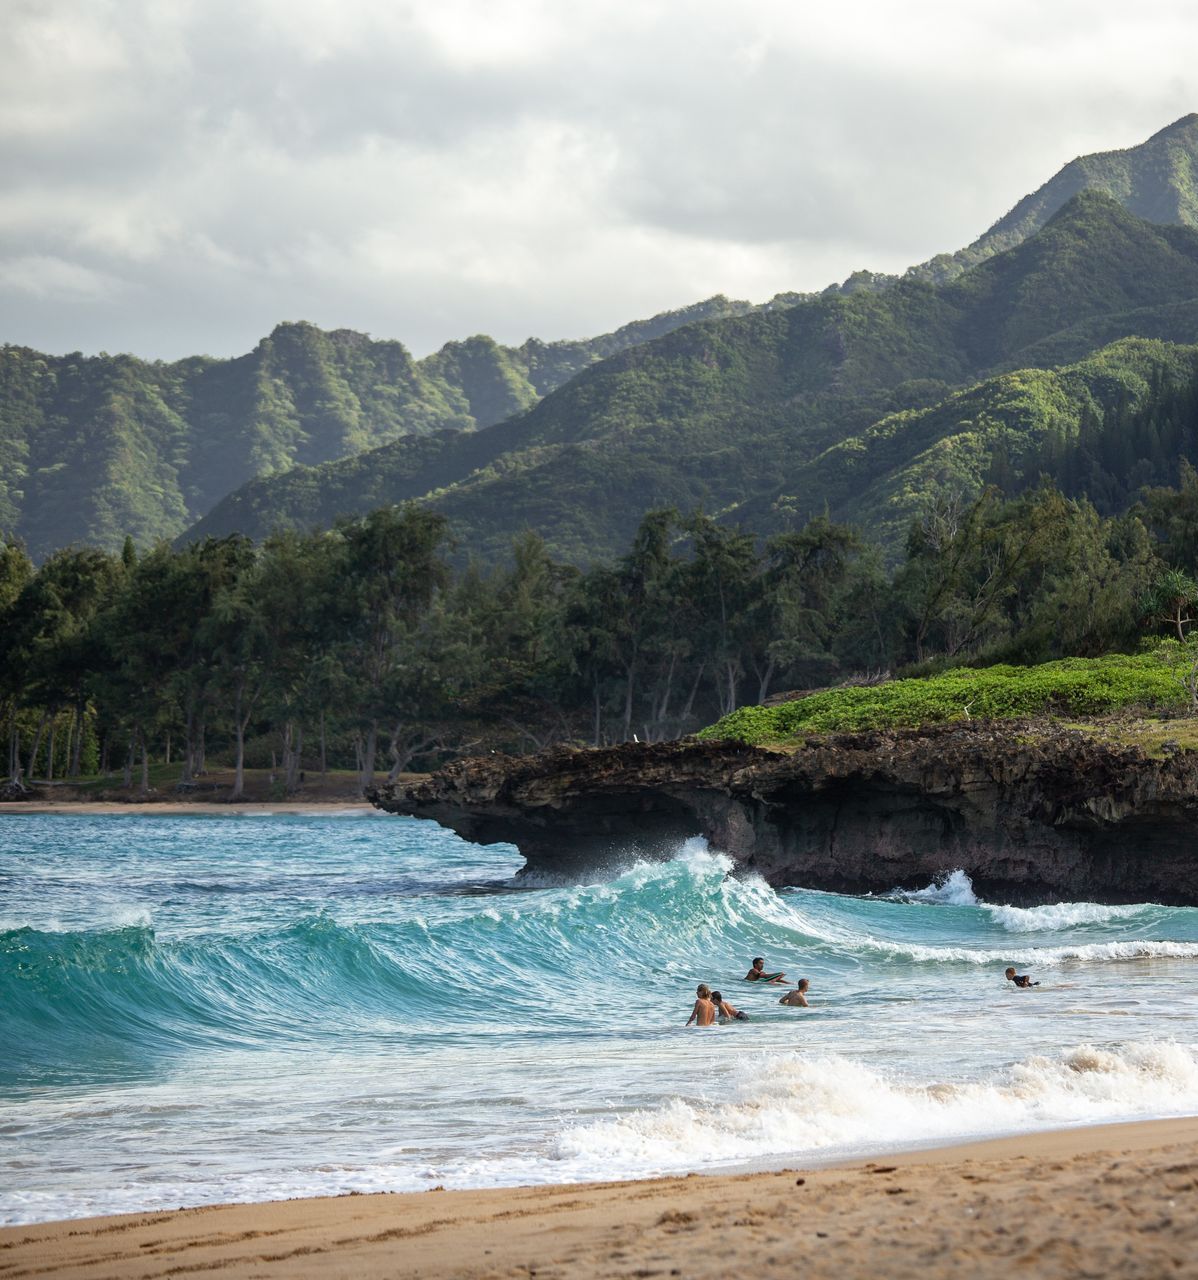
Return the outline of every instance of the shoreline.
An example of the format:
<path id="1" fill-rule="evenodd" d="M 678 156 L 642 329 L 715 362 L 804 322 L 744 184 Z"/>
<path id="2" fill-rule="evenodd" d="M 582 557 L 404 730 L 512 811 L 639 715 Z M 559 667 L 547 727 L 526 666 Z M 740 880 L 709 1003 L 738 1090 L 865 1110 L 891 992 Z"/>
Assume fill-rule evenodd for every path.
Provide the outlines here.
<path id="1" fill-rule="evenodd" d="M 172 800 L 139 802 L 117 801 L 0 801 L 0 816 L 26 814 L 110 815 L 114 816 L 141 815 L 169 816 L 195 814 L 211 814 L 234 816 L 313 812 L 342 812 L 358 810 L 365 814 L 381 813 L 368 800 L 344 799 L 295 800 L 282 802 L 247 801 L 237 802 Z"/>
<path id="2" fill-rule="evenodd" d="M 762 1172 L 693 1174 L 640 1180 L 472 1190 L 361 1194 L 139 1213 L 0 1228 L 0 1263 L 6 1276 L 109 1277 L 134 1273 L 147 1278 L 206 1270 L 236 1277 L 397 1276 L 723 1276 L 744 1271 L 760 1276 L 897 1277 L 1002 1276 L 1021 1265 L 1037 1276 L 1198 1274 L 1198 1117 L 1063 1128 L 807 1168 L 797 1164 Z"/>

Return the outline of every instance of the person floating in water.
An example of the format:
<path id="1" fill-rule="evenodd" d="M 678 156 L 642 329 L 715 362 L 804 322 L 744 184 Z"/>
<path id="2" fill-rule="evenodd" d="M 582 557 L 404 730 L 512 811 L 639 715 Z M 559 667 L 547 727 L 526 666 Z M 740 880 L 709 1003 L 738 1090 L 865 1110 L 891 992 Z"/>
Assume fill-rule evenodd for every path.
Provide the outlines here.
<path id="1" fill-rule="evenodd" d="M 1005 978 L 1014 983 L 1017 987 L 1027 989 L 1041 985 L 1038 981 L 1033 981 L 1029 975 L 1018 975 L 1014 967 L 1008 967 L 1005 971 Z"/>
<path id="2" fill-rule="evenodd" d="M 752 967 L 745 976 L 745 981 L 761 981 L 776 984 L 786 983 L 785 974 L 781 972 L 765 973 L 764 968 L 765 960 L 761 957 L 755 957 L 752 962 Z"/>
<path id="3" fill-rule="evenodd" d="M 697 988 L 697 997 L 691 1014 L 685 1026 L 689 1026 L 693 1021 L 699 1028 L 714 1025 L 717 1015 L 717 1009 L 711 998 L 711 989 L 705 984 L 700 984 Z"/>
<path id="4" fill-rule="evenodd" d="M 745 1012 L 737 1009 L 724 999 L 719 991 L 712 991 L 711 999 L 716 1008 L 720 1024 L 735 1020 L 750 1020 L 749 1015 Z"/>
<path id="5" fill-rule="evenodd" d="M 800 979 L 795 990 L 789 992 L 779 1000 L 779 1004 L 796 1007 L 809 1007 L 806 995 L 809 989 L 809 979 Z"/>

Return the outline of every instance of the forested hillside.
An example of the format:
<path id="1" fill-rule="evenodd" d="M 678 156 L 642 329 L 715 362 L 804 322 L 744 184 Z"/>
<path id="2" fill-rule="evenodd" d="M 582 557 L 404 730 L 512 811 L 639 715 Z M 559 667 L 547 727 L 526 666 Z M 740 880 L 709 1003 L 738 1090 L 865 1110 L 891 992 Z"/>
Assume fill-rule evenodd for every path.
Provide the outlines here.
<path id="1" fill-rule="evenodd" d="M 535 403 L 541 396 L 599 359 L 696 319 L 742 313 L 750 306 L 719 297 L 590 340 L 547 343 L 531 339 L 518 348 L 504 348 L 485 335 L 450 344 L 423 360 L 414 360 L 400 342 L 376 341 L 350 330 L 326 332 L 306 323 L 280 325 L 248 355 L 227 361 L 198 357 L 167 364 L 124 356 L 51 356 L 17 346 L 0 347 L 0 533 L 21 538 L 36 558 L 73 541 L 117 550 L 128 533 L 140 546 L 177 535 L 225 495 L 253 477 L 347 457 L 399 438 L 485 427 Z"/>
<path id="2" fill-rule="evenodd" d="M 770 508 L 810 510 L 803 468 L 821 449 L 849 436 L 857 439 L 886 414 L 924 408 L 998 370 L 1063 366 L 1130 334 L 1186 343 L 1198 339 L 1191 253 L 1162 230 L 1149 237 L 1089 208 L 1089 227 L 1074 215 L 1070 235 L 1047 235 L 1061 209 L 1082 191 L 1093 190 L 1152 223 L 1193 224 L 1198 217 L 1198 117 L 1191 114 L 1129 150 L 1079 157 L 966 249 L 911 269 L 903 279 L 861 271 L 818 296 L 782 293 L 760 308 L 719 297 L 587 340 L 501 346 L 483 335 L 452 344 L 418 362 L 397 342 L 378 342 L 348 329 L 327 333 L 306 324 L 281 325 L 252 352 L 235 360 L 189 359 L 166 365 L 124 356 L 49 356 L 16 346 L 0 348 L 0 532 L 21 538 L 37 558 L 70 541 L 116 548 L 127 532 L 141 546 L 179 534 L 240 486 L 263 476 L 199 526 L 200 531 L 240 529 L 258 534 L 280 523 L 304 526 L 401 498 L 430 495 L 452 513 L 466 545 L 493 553 L 520 526 L 539 528 L 563 552 L 580 559 L 616 549 L 647 505 L 664 501 L 738 509 L 758 527 L 771 528 Z M 1032 237 L 1041 261 L 1003 256 L 1000 274 L 962 275 Z M 524 412 L 590 370 L 540 417 Z M 486 443 L 456 438 L 458 433 L 507 421 Z M 621 356 L 646 342 L 653 346 L 636 361 Z"/>
<path id="3" fill-rule="evenodd" d="M 308 528 L 388 502 L 422 499 L 450 518 L 464 549 L 488 557 L 504 554 L 514 533 L 534 528 L 556 554 L 582 564 L 618 553 L 650 506 L 702 507 L 765 534 L 825 510 L 897 538 L 928 485 L 950 482 L 968 499 L 990 478 L 1016 492 L 1033 478 L 1049 435 L 1064 455 L 1076 441 L 1085 408 L 1087 425 L 1141 406 L 1155 379 L 1184 380 L 1190 354 L 1173 354 L 1161 342 L 1113 347 L 1084 369 L 1043 377 L 1034 371 L 1086 361 L 1096 346 L 1139 334 L 1180 344 L 1198 340 L 1198 230 L 1147 223 L 1099 193 L 1085 191 L 1068 202 L 1034 237 L 939 286 L 907 279 L 886 290 L 820 296 L 789 308 L 694 324 L 631 348 L 587 370 L 523 414 L 471 437 L 446 433 L 387 446 L 353 459 L 253 482 L 218 505 L 188 536 L 243 532 L 259 538 L 276 527 Z"/>

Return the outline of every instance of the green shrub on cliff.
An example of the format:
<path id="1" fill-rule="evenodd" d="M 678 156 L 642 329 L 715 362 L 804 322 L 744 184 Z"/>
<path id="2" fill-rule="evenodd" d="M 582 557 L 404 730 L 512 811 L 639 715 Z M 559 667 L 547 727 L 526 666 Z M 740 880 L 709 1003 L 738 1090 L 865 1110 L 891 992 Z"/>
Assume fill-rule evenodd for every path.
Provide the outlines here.
<path id="1" fill-rule="evenodd" d="M 1163 650 L 1161 654 L 1113 655 L 1096 659 L 1071 658 L 1032 667 L 996 666 L 983 669 L 959 668 L 934 677 L 898 680 L 875 686 L 834 689 L 773 707 L 744 706 L 696 735 L 704 739 L 729 739 L 751 744 L 781 742 L 807 734 L 911 726 L 967 719 L 1032 716 L 1051 712 L 1075 715 L 1102 714 L 1133 705 L 1160 708 L 1181 705 L 1185 700 L 1179 655 Z"/>

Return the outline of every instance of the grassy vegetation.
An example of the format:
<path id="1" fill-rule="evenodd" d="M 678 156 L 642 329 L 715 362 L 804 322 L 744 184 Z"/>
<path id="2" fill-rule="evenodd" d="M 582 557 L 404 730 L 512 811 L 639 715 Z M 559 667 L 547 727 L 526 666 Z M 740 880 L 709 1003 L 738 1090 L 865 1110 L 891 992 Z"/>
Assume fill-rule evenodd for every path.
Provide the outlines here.
<path id="1" fill-rule="evenodd" d="M 1178 656 L 1168 654 L 1114 655 L 1096 659 L 1066 659 L 1032 667 L 996 666 L 983 669 L 958 668 L 938 676 L 891 681 L 877 686 L 834 689 L 774 707 L 743 707 L 700 732 L 698 737 L 709 740 L 731 739 L 753 745 L 784 743 L 808 734 L 915 726 L 981 718 L 1009 718 L 1053 714 L 1080 716 L 1102 715 L 1129 707 L 1161 709 L 1184 705 L 1187 696 L 1181 682 L 1182 667 Z"/>

